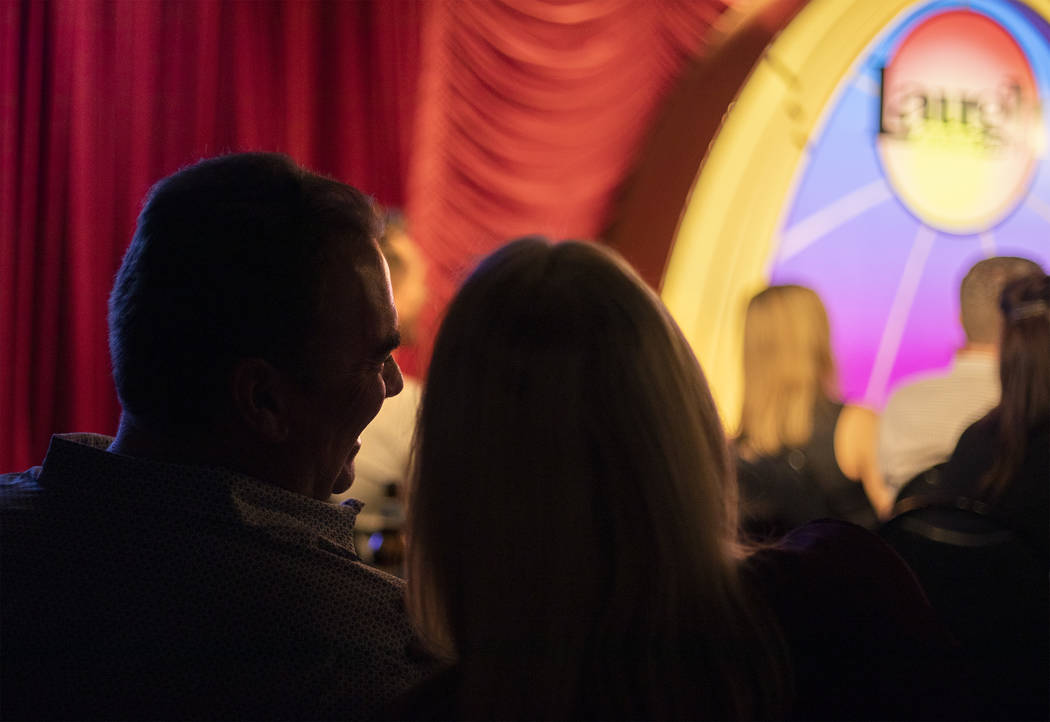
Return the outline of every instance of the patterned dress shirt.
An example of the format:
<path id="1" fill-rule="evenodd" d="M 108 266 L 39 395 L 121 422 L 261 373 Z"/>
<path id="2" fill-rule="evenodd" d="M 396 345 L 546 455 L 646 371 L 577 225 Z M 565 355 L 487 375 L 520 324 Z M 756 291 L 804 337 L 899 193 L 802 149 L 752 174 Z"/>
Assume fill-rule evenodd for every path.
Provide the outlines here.
<path id="1" fill-rule="evenodd" d="M 42 467 L 0 477 L 0 718 L 133 719 L 366 719 L 430 671 L 430 662 L 417 648 L 403 606 L 401 581 L 361 564 L 353 545 L 355 504 L 331 505 L 226 470 L 161 463 L 107 452 L 109 437 L 81 434 L 54 437 Z"/>

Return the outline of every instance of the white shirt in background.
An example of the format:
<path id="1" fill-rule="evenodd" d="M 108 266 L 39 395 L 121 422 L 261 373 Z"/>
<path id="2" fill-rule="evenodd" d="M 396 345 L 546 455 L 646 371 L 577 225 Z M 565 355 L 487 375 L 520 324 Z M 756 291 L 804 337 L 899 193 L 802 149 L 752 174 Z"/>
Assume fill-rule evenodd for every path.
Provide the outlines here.
<path id="1" fill-rule="evenodd" d="M 896 495 L 905 484 L 921 472 L 947 460 L 953 451 L 963 431 L 997 405 L 1000 398 L 1000 385 L 997 356 L 983 351 L 959 351 L 948 372 L 925 376 L 897 388 L 890 398 L 880 418 L 878 448 L 878 461 L 883 477 L 892 494 Z"/>

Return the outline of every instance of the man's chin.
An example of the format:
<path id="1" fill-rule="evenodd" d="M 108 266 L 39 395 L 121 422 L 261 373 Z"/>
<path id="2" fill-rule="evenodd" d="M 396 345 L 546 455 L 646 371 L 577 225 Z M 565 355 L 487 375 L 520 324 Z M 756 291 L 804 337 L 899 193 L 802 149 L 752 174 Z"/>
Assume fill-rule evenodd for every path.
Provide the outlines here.
<path id="1" fill-rule="evenodd" d="M 335 481 L 332 490 L 332 494 L 341 494 L 349 490 L 353 483 L 355 475 L 354 461 L 351 458 L 341 470 Z"/>

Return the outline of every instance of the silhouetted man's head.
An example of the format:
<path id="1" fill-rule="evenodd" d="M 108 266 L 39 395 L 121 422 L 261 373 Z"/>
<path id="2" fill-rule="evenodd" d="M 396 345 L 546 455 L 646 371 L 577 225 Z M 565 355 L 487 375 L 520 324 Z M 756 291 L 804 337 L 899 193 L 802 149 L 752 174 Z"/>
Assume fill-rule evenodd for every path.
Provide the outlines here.
<path id="1" fill-rule="evenodd" d="M 251 152 L 204 160 L 157 183 L 150 192 L 110 297 L 110 345 L 116 386 L 125 413 L 139 429 L 175 437 L 233 422 L 267 448 L 276 483 L 325 499 L 335 486 L 348 485 L 357 436 L 378 410 L 384 398 L 401 390 L 400 372 L 388 354 L 397 344 L 397 317 L 392 305 L 387 269 L 374 240 L 381 230 L 370 200 L 356 189 L 301 169 L 284 156 Z"/>

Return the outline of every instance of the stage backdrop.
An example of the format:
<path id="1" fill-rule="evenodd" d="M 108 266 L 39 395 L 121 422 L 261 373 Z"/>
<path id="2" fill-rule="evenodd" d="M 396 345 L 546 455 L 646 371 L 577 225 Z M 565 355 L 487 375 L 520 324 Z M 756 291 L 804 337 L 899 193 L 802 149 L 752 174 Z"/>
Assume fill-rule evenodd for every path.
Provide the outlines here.
<path id="1" fill-rule="evenodd" d="M 769 283 L 801 283 L 820 292 L 828 311 L 843 398 L 879 410 L 895 386 L 911 376 L 947 365 L 963 340 L 958 321 L 958 282 L 973 263 L 989 255 L 1021 255 L 1050 268 L 1050 163 L 1046 150 L 1050 131 L 1050 0 L 810 0 L 767 48 L 730 109 L 700 168 L 683 212 L 663 281 L 662 294 L 704 365 L 716 399 L 731 430 L 740 415 L 743 315 L 749 296 Z"/>
<path id="2" fill-rule="evenodd" d="M 200 157 L 230 150 L 276 150 L 373 193 L 382 204 L 407 205 L 415 234 L 432 263 L 432 295 L 422 338 L 424 344 L 454 286 L 476 258 L 513 235 L 538 232 L 557 237 L 593 237 L 603 227 L 655 110 L 684 65 L 731 16 L 722 0 L 618 0 L 466 2 L 391 0 L 363 2 L 139 2 L 135 0 L 0 1 L 0 473 L 39 463 L 53 431 L 115 431 L 119 411 L 110 377 L 105 320 L 106 295 L 131 234 L 142 197 L 153 181 Z M 408 358 L 409 371 L 420 372 L 421 362 Z"/>

